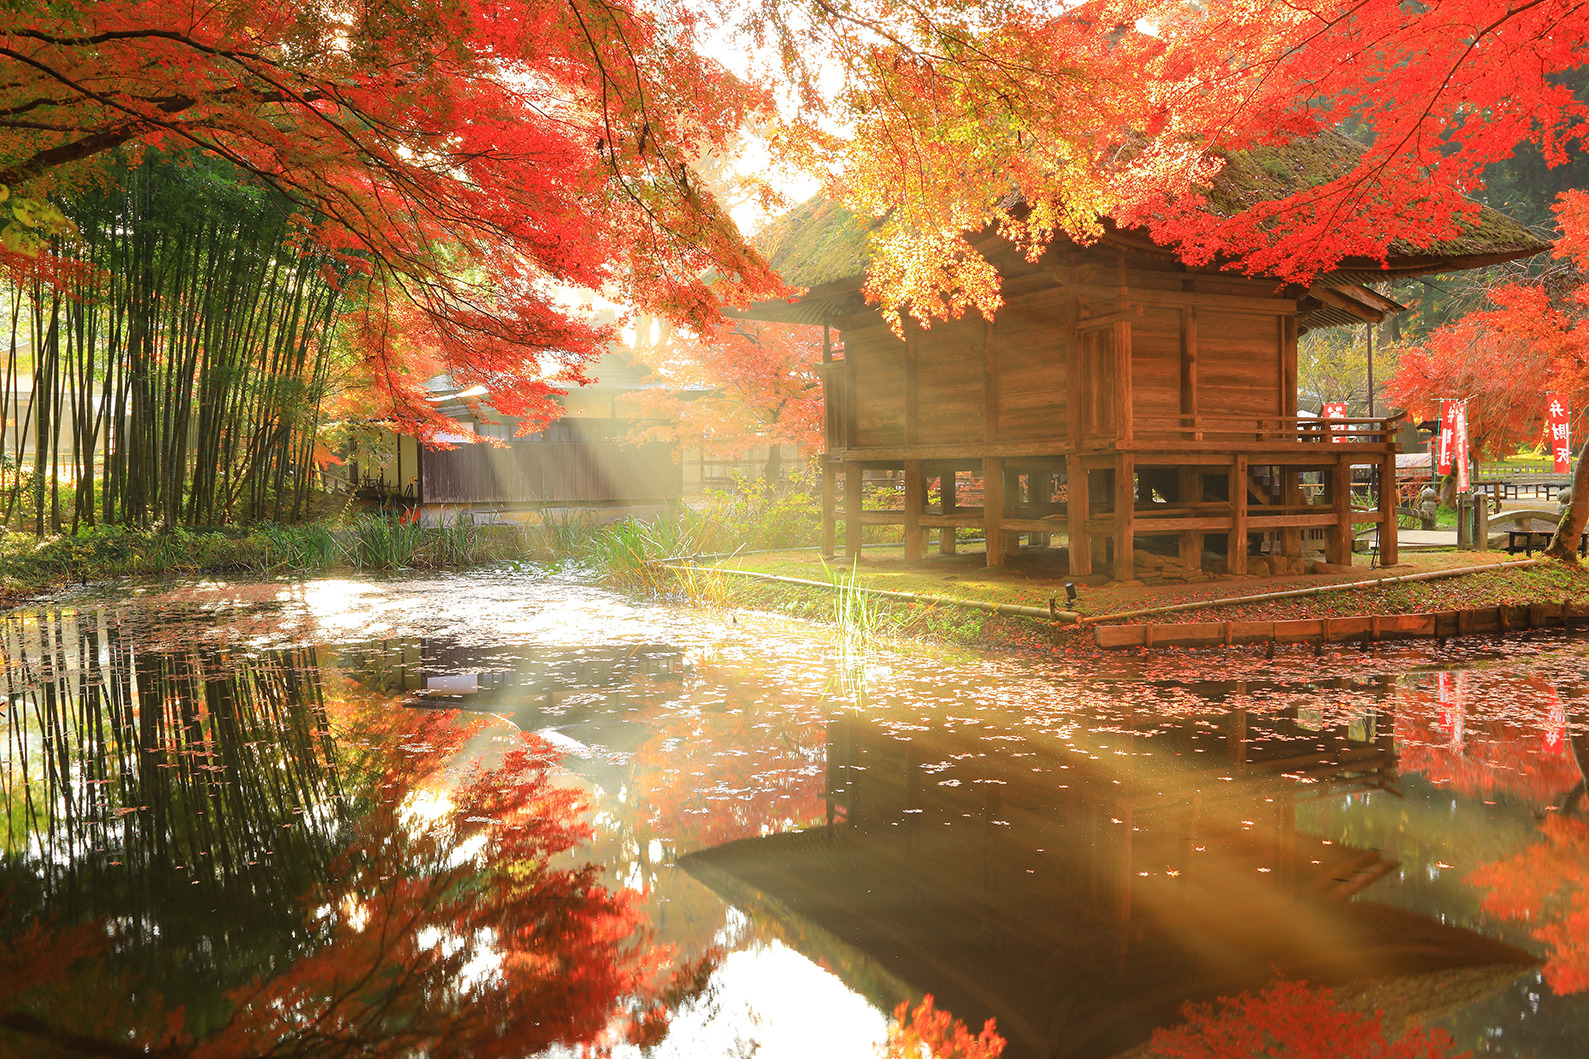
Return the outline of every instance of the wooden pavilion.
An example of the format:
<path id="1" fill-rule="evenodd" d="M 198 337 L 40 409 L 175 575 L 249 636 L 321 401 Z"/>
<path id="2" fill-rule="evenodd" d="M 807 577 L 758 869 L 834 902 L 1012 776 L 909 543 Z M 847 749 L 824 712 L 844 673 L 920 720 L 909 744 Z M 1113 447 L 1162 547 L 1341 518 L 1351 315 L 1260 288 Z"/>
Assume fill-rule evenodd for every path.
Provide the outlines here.
<path id="1" fill-rule="evenodd" d="M 1031 263 L 991 231 L 972 241 L 1001 271 L 1005 304 L 993 321 L 972 313 L 897 337 L 860 293 L 867 264 L 867 227 L 844 209 L 818 197 L 776 223 L 762 242 L 775 269 L 806 292 L 794 301 L 759 303 L 747 313 L 755 318 L 825 325 L 824 552 L 835 552 L 837 522 L 844 522 L 846 552 L 857 556 L 864 524 L 901 525 L 909 562 L 923 558 L 927 530 L 938 530 L 940 551 L 953 553 L 955 529 L 977 526 L 985 532 L 988 566 L 1001 566 L 1023 536 L 1038 545 L 1064 533 L 1070 575 L 1110 572 L 1118 581 L 1133 577 L 1138 549 L 1170 556 L 1185 570 L 1204 570 L 1205 557 L 1241 574 L 1253 548 L 1300 560 L 1305 532 L 1322 531 L 1328 561 L 1349 563 L 1355 526 L 1377 523 L 1381 558 L 1396 563 L 1395 490 L 1382 489 L 1372 510 L 1352 506 L 1352 468 L 1365 466 L 1394 481 L 1396 418 L 1321 421 L 1298 414 L 1297 337 L 1312 328 L 1378 322 L 1403 308 L 1365 283 L 1483 266 L 1532 255 L 1548 247 L 1513 220 L 1485 207 L 1457 236 L 1426 248 L 1393 242 L 1386 260 L 1352 259 L 1307 287 L 1189 265 L 1141 231 L 1111 226 L 1092 247 L 1058 238 L 1039 260 Z M 1327 135 L 1290 148 L 1252 150 L 1231 158 L 1211 191 L 1212 208 L 1233 210 L 1293 192 L 1348 164 L 1362 148 L 1341 136 Z M 904 474 L 903 507 L 869 511 L 863 503 L 862 474 L 870 469 Z"/>

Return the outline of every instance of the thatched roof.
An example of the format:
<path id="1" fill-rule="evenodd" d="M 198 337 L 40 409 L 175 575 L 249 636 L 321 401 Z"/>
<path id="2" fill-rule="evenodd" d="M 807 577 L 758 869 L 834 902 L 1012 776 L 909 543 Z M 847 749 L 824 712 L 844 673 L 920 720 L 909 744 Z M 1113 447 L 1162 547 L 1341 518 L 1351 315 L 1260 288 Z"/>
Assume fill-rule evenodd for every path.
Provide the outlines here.
<path id="1" fill-rule="evenodd" d="M 867 224 L 840 205 L 819 195 L 805 202 L 760 233 L 754 242 L 789 284 L 812 289 L 860 279 L 868 261 Z M 1208 193 L 1211 211 L 1231 216 L 1259 202 L 1283 198 L 1343 173 L 1361 156 L 1364 147 L 1340 134 L 1330 132 L 1283 147 L 1260 147 L 1232 153 Z M 1390 244 L 1384 266 L 1372 258 L 1343 261 L 1334 275 L 1355 282 L 1470 268 L 1533 255 L 1551 246 L 1513 219 L 1487 206 L 1473 216 L 1459 220 L 1462 234 L 1422 247 L 1399 238 Z"/>

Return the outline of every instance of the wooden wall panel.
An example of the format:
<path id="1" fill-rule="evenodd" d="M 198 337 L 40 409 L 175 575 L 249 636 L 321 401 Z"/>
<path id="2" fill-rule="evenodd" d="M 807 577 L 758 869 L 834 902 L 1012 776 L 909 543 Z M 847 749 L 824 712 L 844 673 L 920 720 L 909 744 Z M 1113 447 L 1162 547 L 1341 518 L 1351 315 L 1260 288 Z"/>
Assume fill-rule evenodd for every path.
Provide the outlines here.
<path id="1" fill-rule="evenodd" d="M 863 332 L 845 332 L 845 358 L 854 358 L 855 367 L 856 447 L 895 446 L 904 444 L 905 344 L 885 329 L 870 328 Z"/>
<path id="2" fill-rule="evenodd" d="M 995 320 L 995 337 L 999 352 L 999 416 L 996 433 L 1000 440 L 1013 441 L 1054 439 L 1062 447 L 1068 431 L 1066 412 L 1066 346 L 1069 336 L 1062 296 L 1057 289 L 1051 301 L 1006 308 Z"/>
<path id="3" fill-rule="evenodd" d="M 1132 342 L 1132 392 L 1135 416 L 1139 419 L 1170 420 L 1181 413 L 1181 311 L 1166 307 L 1148 307 L 1130 321 Z"/>
<path id="4" fill-rule="evenodd" d="M 970 314 L 965 318 L 955 321 L 941 321 L 917 335 L 917 442 L 923 444 L 941 444 L 982 441 L 982 371 L 985 325 L 980 315 Z"/>
<path id="5" fill-rule="evenodd" d="M 1282 414 L 1280 359 L 1280 325 L 1277 317 L 1254 313 L 1234 313 L 1200 309 L 1198 331 L 1199 406 L 1204 416 L 1277 416 Z"/>
<path id="6" fill-rule="evenodd" d="M 502 448 L 481 444 L 461 445 L 452 449 L 424 449 L 421 459 L 421 501 L 425 503 L 586 503 L 676 500 L 682 492 L 682 471 L 672 446 L 661 444 L 631 445 L 617 441 L 549 442 L 530 437 L 511 440 Z"/>

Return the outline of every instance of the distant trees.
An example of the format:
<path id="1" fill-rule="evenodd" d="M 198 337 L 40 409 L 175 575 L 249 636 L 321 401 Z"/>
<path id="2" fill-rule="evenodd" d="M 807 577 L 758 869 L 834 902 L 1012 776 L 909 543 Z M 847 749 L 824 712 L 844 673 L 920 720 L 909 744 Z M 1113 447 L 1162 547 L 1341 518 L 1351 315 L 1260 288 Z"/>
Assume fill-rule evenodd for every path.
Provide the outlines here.
<path id="1" fill-rule="evenodd" d="M 819 327 L 734 320 L 700 336 L 671 331 L 666 341 L 645 347 L 641 352 L 655 371 L 656 386 L 637 391 L 626 398 L 648 417 L 641 436 L 646 439 L 685 442 L 716 456 L 743 457 L 764 446 L 770 450 L 765 479 L 774 483 L 780 475 L 780 446 L 789 445 L 805 455 L 821 449 L 823 408 L 820 375 L 823 336 Z"/>
<path id="2" fill-rule="evenodd" d="M 1422 418 L 1434 418 L 1439 398 L 1469 399 L 1469 430 L 1477 451 L 1488 456 L 1499 456 L 1521 444 L 1542 440 L 1545 420 L 1545 391 L 1552 390 L 1570 400 L 1575 415 L 1589 405 L 1589 286 L 1584 273 L 1589 264 L 1589 192 L 1572 191 L 1563 195 L 1556 209 L 1564 233 L 1555 253 L 1558 262 L 1535 283 L 1502 283 L 1489 290 L 1487 306 L 1432 331 L 1419 342 L 1404 348 L 1397 371 L 1387 386 L 1387 398 Z"/>

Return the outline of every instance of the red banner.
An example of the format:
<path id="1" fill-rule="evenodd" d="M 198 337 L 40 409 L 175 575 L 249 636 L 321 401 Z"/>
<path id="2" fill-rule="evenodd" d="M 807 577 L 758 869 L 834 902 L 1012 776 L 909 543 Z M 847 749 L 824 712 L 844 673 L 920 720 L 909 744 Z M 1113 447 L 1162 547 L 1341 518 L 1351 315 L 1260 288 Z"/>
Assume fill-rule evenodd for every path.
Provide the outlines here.
<path id="1" fill-rule="evenodd" d="M 1440 402 L 1440 422 L 1437 446 L 1437 473 L 1442 476 L 1450 474 L 1452 469 L 1452 437 L 1453 423 L 1452 412 L 1455 402 L 1443 399 Z"/>
<path id="2" fill-rule="evenodd" d="M 1450 457 L 1456 473 L 1458 492 L 1468 492 L 1470 487 L 1468 457 L 1469 441 L 1466 400 L 1450 402 L 1453 412 L 1452 446 Z"/>
<path id="3" fill-rule="evenodd" d="M 1323 404 L 1320 417 L 1326 420 L 1347 418 L 1347 402 L 1328 402 Z M 1339 443 L 1347 440 L 1342 427 L 1331 426 L 1329 430 L 1331 443 Z"/>
<path id="4" fill-rule="evenodd" d="M 1566 399 L 1547 391 L 1547 415 L 1549 430 L 1549 443 L 1554 462 L 1554 472 L 1558 474 L 1570 474 L 1571 454 L 1569 431 L 1569 405 Z"/>

